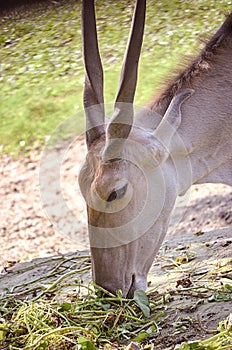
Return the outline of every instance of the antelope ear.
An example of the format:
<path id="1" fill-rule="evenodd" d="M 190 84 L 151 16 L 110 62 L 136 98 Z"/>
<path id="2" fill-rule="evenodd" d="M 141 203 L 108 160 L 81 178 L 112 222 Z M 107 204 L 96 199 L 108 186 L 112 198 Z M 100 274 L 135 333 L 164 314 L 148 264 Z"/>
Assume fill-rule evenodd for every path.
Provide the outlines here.
<path id="1" fill-rule="evenodd" d="M 183 89 L 175 96 L 173 98 L 165 114 L 160 123 L 154 132 L 154 137 L 160 141 L 168 150 L 172 139 L 172 138 L 176 132 L 180 125 L 181 121 L 181 106 L 183 102 L 191 96 L 194 92 L 194 90 L 190 89 Z"/>

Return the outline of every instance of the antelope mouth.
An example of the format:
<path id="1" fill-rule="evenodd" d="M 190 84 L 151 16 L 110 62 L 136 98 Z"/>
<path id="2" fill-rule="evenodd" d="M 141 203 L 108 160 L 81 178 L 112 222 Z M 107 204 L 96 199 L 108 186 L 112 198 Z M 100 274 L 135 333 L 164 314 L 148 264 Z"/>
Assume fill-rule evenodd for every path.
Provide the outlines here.
<path id="1" fill-rule="evenodd" d="M 133 298 L 135 290 L 135 274 L 133 274 L 132 277 L 132 281 L 128 292 L 126 296 L 128 298 Z"/>
<path id="2" fill-rule="evenodd" d="M 143 279 L 143 278 L 136 279 L 136 275 L 134 274 L 133 273 L 131 284 L 127 294 L 126 297 L 131 299 L 132 298 L 134 297 L 134 292 L 137 290 L 143 290 L 145 291 L 147 286 L 146 279 L 147 278 Z"/>

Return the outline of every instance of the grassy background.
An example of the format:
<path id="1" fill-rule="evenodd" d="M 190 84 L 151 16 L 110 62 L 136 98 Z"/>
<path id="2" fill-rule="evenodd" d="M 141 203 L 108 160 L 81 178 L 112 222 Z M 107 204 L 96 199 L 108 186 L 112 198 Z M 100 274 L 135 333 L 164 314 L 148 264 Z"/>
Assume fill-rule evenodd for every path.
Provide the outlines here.
<path id="1" fill-rule="evenodd" d="M 0 92 L 1 96 L 0 105 L 1 120 L 0 127 L 0 148 L 2 152 L 17 153 L 21 150 L 25 152 L 36 146 L 41 146 L 47 138 L 62 121 L 82 110 L 82 93 L 84 81 L 84 73 L 81 52 L 81 22 L 80 1 L 69 0 L 57 2 L 49 2 L 26 9 L 22 8 L 1 16 L 0 21 L 0 60 L 1 64 L 0 81 Z M 173 68 L 181 68 L 183 60 L 183 56 L 199 52 L 202 45 L 200 39 L 206 38 L 213 33 L 223 20 L 225 14 L 232 10 L 232 2 L 221 0 L 216 1 L 209 0 L 173 1 L 165 0 L 161 1 L 147 0 L 147 16 L 144 42 L 140 64 L 139 79 L 135 102 L 138 106 L 149 100 L 162 85 L 164 77 L 168 76 Z M 100 48 L 105 72 L 105 103 L 113 102 L 117 89 L 123 55 L 129 31 L 134 1 L 128 1 L 98 0 L 96 4 Z M 84 118 L 77 118 L 77 122 L 80 132 L 84 130 Z"/>

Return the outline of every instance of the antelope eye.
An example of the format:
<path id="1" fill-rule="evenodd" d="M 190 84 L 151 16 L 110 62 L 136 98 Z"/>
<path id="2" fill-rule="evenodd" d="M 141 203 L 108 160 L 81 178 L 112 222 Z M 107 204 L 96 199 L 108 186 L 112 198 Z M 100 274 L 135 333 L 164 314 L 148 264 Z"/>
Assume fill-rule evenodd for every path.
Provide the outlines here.
<path id="1" fill-rule="evenodd" d="M 121 188 L 117 190 L 112 191 L 107 199 L 107 202 L 111 202 L 117 199 L 118 199 L 122 198 L 125 194 L 127 189 L 127 184 Z"/>

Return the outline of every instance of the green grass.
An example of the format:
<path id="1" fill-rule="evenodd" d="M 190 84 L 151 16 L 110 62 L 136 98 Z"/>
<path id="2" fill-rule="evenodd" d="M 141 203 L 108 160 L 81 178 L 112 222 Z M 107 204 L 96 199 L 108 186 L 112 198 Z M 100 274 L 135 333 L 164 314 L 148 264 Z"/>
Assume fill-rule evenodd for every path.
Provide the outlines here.
<path id="1" fill-rule="evenodd" d="M 136 290 L 132 299 L 123 298 L 120 291 L 116 291 L 116 296 L 91 283 L 87 284 L 82 283 L 83 272 L 90 270 L 90 260 L 88 256 L 77 256 L 79 268 L 75 265 L 75 257 L 72 261 L 72 266 L 65 267 L 70 258 L 62 257 L 56 267 L 51 270 L 49 274 L 18 284 L 9 290 L 2 292 L 0 302 L 0 349 L 21 350 L 93 350 L 102 349 L 107 350 L 152 349 L 152 343 L 158 349 L 166 343 L 162 335 L 169 331 L 171 345 L 161 349 L 172 350 L 230 350 L 232 345 L 232 314 L 220 322 L 216 330 L 203 328 L 200 317 L 207 317 L 208 313 L 203 315 L 200 306 L 212 302 L 212 311 L 216 303 L 222 303 L 222 310 L 228 302 L 228 315 L 232 299 L 232 268 L 230 259 L 215 261 L 214 265 L 204 265 L 204 273 L 199 275 L 199 266 L 183 261 L 170 267 L 173 272 L 177 274 L 176 287 L 170 287 L 168 283 L 161 294 L 155 289 L 148 291 L 147 295 L 142 291 Z M 194 329 L 203 339 L 189 341 L 180 344 L 181 335 L 188 339 L 190 327 Z M 188 277 L 183 278 L 183 270 L 177 266 L 182 265 L 187 266 Z M 10 273 L 25 273 L 29 267 L 22 267 Z M 181 284 L 187 279 L 192 284 L 187 287 Z M 176 326 L 172 327 L 173 317 L 175 317 Z M 183 312 L 178 317 L 177 309 Z M 178 296 L 180 301 L 174 302 Z M 180 345 L 175 346 L 175 341 Z M 190 304 L 192 309 L 190 313 Z"/>
<path id="2" fill-rule="evenodd" d="M 0 17 L 0 60 L 1 64 L 0 81 L 1 101 L 0 145 L 3 152 L 9 152 L 18 153 L 20 149 L 27 150 L 37 145 L 41 146 L 58 125 L 67 118 L 82 110 L 82 94 L 84 79 L 84 73 L 81 52 L 81 24 L 80 1 L 69 0 L 58 3 L 43 4 L 26 10 L 12 12 Z M 224 19 L 224 14 L 230 12 L 232 3 L 225 0 L 214 2 L 208 0 L 186 1 L 147 1 L 147 16 L 145 36 L 140 65 L 138 87 L 135 101 L 135 105 L 141 105 L 150 99 L 163 83 L 163 78 L 169 75 L 173 67 L 181 67 L 182 57 L 199 51 L 201 45 L 199 39 L 213 33 Z M 128 0 L 120 1 L 104 1 L 100 0 L 96 3 L 100 48 L 105 71 L 105 103 L 112 103 L 117 89 L 122 60 L 130 25 L 133 2 Z M 78 119 L 79 132 L 83 132 L 85 122 L 83 117 Z"/>

